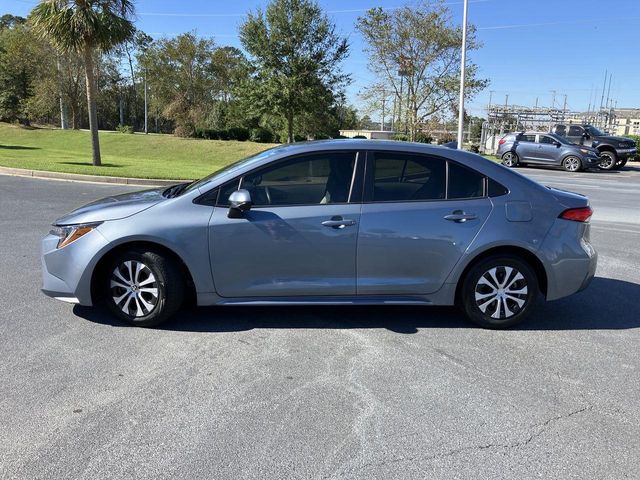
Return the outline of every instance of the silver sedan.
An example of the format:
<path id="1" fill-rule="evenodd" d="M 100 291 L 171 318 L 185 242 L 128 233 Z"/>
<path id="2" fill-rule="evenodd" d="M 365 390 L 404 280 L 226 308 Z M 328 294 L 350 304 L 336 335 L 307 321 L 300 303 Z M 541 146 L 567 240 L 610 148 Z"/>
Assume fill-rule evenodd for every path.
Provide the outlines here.
<path id="1" fill-rule="evenodd" d="M 295 144 L 273 148 L 232 165 L 199 181 L 105 198 L 78 209 L 57 220 L 51 233 L 43 240 L 43 292 L 60 300 L 85 305 L 104 305 L 120 318 L 137 326 L 154 326 L 174 316 L 186 299 L 194 298 L 198 305 L 273 305 L 366 304 L 458 305 L 473 322 L 490 329 L 511 326 L 527 317 L 539 299 L 554 300 L 586 288 L 596 271 L 597 255 L 589 241 L 591 209 L 587 197 L 542 186 L 511 170 L 474 154 L 421 144 L 360 140 L 337 140 Z"/>

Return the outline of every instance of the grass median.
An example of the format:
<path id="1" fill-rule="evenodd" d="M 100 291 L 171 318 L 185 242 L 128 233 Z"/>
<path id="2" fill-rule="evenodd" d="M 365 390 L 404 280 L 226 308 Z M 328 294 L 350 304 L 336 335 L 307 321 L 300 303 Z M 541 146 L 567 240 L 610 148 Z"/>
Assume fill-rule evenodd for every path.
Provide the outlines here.
<path id="1" fill-rule="evenodd" d="M 37 170 L 83 174 L 140 178 L 169 179 L 193 179 L 200 178 L 230 163 L 274 146 L 270 144 L 249 142 L 202 140 L 178 138 L 171 135 L 145 134 L 130 134 L 115 132 L 100 131 L 100 140 L 103 166 L 95 168 L 91 163 L 91 141 L 89 132 L 43 128 L 26 128 L 0 122 L 0 166 Z"/>

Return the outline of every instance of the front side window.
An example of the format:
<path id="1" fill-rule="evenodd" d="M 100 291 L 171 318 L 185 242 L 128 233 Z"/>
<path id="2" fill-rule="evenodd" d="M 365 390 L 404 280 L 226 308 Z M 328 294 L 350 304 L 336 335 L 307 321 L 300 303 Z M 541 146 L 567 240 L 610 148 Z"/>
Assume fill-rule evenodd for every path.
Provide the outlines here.
<path id="1" fill-rule="evenodd" d="M 578 137 L 583 135 L 584 131 L 583 127 L 573 125 L 569 127 L 568 136 L 573 136 Z"/>
<path id="2" fill-rule="evenodd" d="M 340 203 L 348 203 L 350 196 L 356 157 L 356 152 L 326 152 L 301 156 L 279 162 L 244 175 L 241 179 L 230 182 L 222 187 L 218 205 L 226 205 L 230 194 L 239 188 L 249 190 L 253 206 L 285 206 Z"/>
<path id="3" fill-rule="evenodd" d="M 445 198 L 446 172 L 446 162 L 442 159 L 409 154 L 405 154 L 389 152 L 376 152 L 373 157 L 373 189 L 372 198 L 373 202 L 388 201 L 432 200 Z"/>
<path id="4" fill-rule="evenodd" d="M 540 142 L 538 143 L 545 144 L 555 144 L 556 140 L 555 139 L 551 137 L 546 135 L 542 135 L 541 137 L 540 135 Z"/>

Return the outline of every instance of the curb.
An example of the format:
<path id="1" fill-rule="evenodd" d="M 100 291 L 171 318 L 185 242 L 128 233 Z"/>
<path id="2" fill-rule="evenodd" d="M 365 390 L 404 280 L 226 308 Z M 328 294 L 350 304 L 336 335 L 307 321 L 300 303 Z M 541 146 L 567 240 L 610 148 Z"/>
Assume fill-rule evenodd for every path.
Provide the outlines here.
<path id="1" fill-rule="evenodd" d="M 168 186 L 192 180 L 180 180 L 152 179 L 91 175 L 34 170 L 5 167 L 0 166 L 0 174 L 16 176 L 32 177 L 34 178 L 64 180 L 78 182 L 115 184 L 124 185 L 151 186 Z"/>

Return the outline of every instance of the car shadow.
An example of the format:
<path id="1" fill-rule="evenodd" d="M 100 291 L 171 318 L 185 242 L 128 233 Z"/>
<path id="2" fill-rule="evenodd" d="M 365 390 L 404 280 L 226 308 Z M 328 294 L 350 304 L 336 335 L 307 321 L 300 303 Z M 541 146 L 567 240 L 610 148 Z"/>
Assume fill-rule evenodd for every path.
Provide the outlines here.
<path id="1" fill-rule="evenodd" d="M 397 306 L 280 306 L 260 307 L 238 306 L 219 306 L 188 309 L 180 312 L 170 321 L 156 329 L 160 330 L 217 333 L 262 329 L 287 328 L 310 329 L 369 329 L 382 328 L 401 334 L 416 334 L 419 329 L 442 328 L 474 328 L 459 310 L 453 307 Z M 601 277 L 596 277 L 585 291 L 557 301 L 542 303 L 527 321 L 510 329 L 515 331 L 568 330 L 614 330 L 640 328 L 637 300 L 640 296 L 640 284 Z M 74 314 L 91 322 L 118 327 L 130 326 L 117 319 L 104 309 L 76 305 L 73 310 Z"/>

